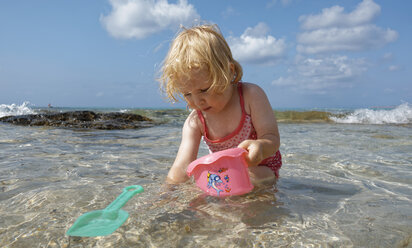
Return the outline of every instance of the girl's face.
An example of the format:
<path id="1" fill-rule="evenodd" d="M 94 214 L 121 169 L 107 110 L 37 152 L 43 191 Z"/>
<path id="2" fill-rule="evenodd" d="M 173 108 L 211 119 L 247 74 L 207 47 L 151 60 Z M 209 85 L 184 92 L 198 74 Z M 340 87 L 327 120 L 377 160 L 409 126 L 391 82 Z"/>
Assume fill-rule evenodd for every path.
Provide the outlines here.
<path id="1" fill-rule="evenodd" d="M 191 71 L 189 79 L 183 80 L 181 81 L 183 86 L 180 90 L 184 97 L 190 108 L 202 111 L 208 113 L 217 113 L 223 110 L 228 104 L 234 92 L 234 87 L 228 87 L 221 93 L 216 93 L 211 90 L 209 90 L 212 84 L 209 78 L 209 74 L 208 70 L 204 68 L 196 69 Z"/>

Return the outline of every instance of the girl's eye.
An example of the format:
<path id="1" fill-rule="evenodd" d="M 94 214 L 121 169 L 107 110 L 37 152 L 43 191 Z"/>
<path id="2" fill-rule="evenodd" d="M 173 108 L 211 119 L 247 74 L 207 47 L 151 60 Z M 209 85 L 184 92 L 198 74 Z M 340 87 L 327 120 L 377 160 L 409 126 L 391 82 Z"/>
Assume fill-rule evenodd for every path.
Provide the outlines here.
<path id="1" fill-rule="evenodd" d="M 192 94 L 188 93 L 183 94 L 184 97 L 188 97 Z"/>
<path id="2" fill-rule="evenodd" d="M 211 87 L 209 87 L 205 89 L 201 89 L 200 92 L 203 93 L 207 92 L 210 88 Z"/>

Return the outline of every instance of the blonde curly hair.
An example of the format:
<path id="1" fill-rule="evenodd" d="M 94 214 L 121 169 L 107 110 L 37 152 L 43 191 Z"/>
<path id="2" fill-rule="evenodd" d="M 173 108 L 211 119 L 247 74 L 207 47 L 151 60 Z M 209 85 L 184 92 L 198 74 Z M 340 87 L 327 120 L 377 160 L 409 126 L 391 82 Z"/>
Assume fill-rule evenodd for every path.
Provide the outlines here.
<path id="1" fill-rule="evenodd" d="M 233 58 L 230 48 L 220 31 L 217 25 L 200 25 L 188 29 L 184 28 L 176 37 L 172 43 L 160 71 L 161 75 L 160 79 L 161 87 L 171 101 L 177 102 L 179 98 L 182 98 L 182 93 L 178 90 L 184 86 L 182 84 L 183 78 L 190 78 L 190 72 L 194 69 L 208 69 L 211 85 L 210 90 L 216 93 L 222 93 L 231 83 L 235 84 L 241 80 L 243 73 L 241 65 Z"/>

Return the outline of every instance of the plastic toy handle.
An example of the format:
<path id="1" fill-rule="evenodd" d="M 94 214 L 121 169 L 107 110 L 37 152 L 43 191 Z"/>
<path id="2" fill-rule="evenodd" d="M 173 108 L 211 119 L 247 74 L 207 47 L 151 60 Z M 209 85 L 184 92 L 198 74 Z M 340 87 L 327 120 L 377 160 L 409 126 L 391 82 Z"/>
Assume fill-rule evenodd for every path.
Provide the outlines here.
<path id="1" fill-rule="evenodd" d="M 133 185 L 124 188 L 122 193 L 110 204 L 105 208 L 105 210 L 112 211 L 121 209 L 128 201 L 130 199 L 135 195 L 144 191 L 143 187 L 139 185 Z"/>

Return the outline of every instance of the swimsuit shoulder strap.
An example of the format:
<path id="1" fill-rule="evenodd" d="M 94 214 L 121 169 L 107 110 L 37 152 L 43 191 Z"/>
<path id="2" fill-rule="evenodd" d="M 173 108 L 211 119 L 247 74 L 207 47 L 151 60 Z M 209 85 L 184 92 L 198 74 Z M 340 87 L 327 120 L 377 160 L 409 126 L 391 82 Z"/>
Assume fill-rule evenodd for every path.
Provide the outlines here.
<path id="1" fill-rule="evenodd" d="M 199 118 L 201 122 L 205 132 L 205 135 L 207 138 L 208 134 L 208 130 L 206 124 L 206 122 L 202 113 L 200 110 L 196 110 L 198 117 Z"/>
<path id="2" fill-rule="evenodd" d="M 240 101 L 240 103 L 242 111 L 242 115 L 246 114 L 246 113 L 244 105 L 243 91 L 242 86 L 242 82 L 239 82 L 238 85 L 238 90 Z"/>

